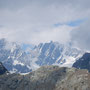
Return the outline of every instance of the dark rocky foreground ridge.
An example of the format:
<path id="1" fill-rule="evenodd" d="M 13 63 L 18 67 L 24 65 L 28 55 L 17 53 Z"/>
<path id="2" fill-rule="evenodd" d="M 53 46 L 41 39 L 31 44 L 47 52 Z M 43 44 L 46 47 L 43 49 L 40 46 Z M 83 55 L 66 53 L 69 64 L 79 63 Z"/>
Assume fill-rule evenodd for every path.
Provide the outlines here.
<path id="1" fill-rule="evenodd" d="M 85 53 L 82 57 L 73 64 L 73 67 L 80 69 L 87 69 L 90 73 L 90 53 Z"/>
<path id="2" fill-rule="evenodd" d="M 42 67 L 37 70 L 30 73 L 26 75 L 12 74 L 5 74 L 5 73 L 2 75 L 0 75 L 0 90 L 90 90 L 90 73 L 86 70 L 81 70 L 73 68 L 71 68 L 61 67 L 61 68 L 57 66 L 44 66 Z"/>
<path id="3" fill-rule="evenodd" d="M 0 61 L 0 75 L 2 75 L 8 73 L 7 69 L 3 66 L 3 65 Z"/>

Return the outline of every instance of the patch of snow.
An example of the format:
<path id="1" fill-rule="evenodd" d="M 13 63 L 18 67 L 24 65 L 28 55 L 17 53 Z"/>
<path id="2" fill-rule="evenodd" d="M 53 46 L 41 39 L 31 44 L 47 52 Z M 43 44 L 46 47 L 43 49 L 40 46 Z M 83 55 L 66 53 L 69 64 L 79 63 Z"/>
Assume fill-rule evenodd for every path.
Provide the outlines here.
<path id="1" fill-rule="evenodd" d="M 19 64 L 23 66 L 24 66 L 24 64 L 16 60 L 14 60 L 13 65 L 15 65 Z"/>
<path id="2" fill-rule="evenodd" d="M 12 73 L 11 74 L 15 73 L 16 71 L 17 73 L 17 69 L 13 68 L 13 70 L 8 72 Z"/>
<path id="3" fill-rule="evenodd" d="M 71 57 L 67 57 L 67 58 L 66 62 L 59 66 L 64 67 L 72 67 L 73 63 L 75 62 L 75 58 Z"/>
<path id="4" fill-rule="evenodd" d="M 26 73 L 18 73 L 21 75 L 26 75 L 30 73 L 30 72 Z"/>
<path id="5" fill-rule="evenodd" d="M 10 57 L 9 55 L 8 60 Z"/>
<path id="6" fill-rule="evenodd" d="M 35 63 L 37 60 L 37 58 L 33 58 L 35 59 L 32 59 L 31 63 L 30 67 L 31 65 L 32 70 L 35 70 L 39 68 L 40 66 Z"/>

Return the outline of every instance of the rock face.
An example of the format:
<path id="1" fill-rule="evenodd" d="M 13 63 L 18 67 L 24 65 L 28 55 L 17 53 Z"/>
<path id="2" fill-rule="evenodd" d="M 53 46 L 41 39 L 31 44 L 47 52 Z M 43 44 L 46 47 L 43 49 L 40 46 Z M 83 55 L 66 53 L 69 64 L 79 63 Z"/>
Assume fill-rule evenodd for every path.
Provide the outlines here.
<path id="1" fill-rule="evenodd" d="M 73 48 L 71 44 L 69 42 L 67 45 L 61 44 L 60 43 L 51 41 L 52 42 L 46 43 L 42 43 L 37 46 L 30 52 L 33 62 L 40 66 L 47 65 L 55 65 L 66 66 L 71 67 L 74 62 L 75 62 L 76 58 L 78 58 L 81 54 L 82 56 L 82 51 L 77 49 L 78 48 Z"/>
<path id="2" fill-rule="evenodd" d="M 1 62 L 0 63 L 0 75 L 6 74 L 8 72 L 6 68 L 3 66 Z"/>
<path id="3" fill-rule="evenodd" d="M 90 90 L 90 72 L 89 74 L 87 70 L 81 70 L 73 68 L 71 68 L 61 67 L 61 68 L 57 66 L 44 66 L 42 67 L 37 70 L 30 73 L 26 75 L 12 74 L 0 76 L 0 90 Z"/>
<path id="4" fill-rule="evenodd" d="M 90 71 L 90 53 L 85 53 L 82 57 L 73 64 L 73 67 L 81 69 L 86 69 Z"/>

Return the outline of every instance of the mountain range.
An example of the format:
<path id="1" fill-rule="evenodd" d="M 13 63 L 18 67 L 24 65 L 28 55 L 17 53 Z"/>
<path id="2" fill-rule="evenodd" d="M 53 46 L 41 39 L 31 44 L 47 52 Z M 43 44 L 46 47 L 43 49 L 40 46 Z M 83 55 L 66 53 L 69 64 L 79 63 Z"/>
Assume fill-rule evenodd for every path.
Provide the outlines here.
<path id="1" fill-rule="evenodd" d="M 46 43 L 40 43 L 40 44 L 36 46 L 36 45 L 32 47 L 28 47 L 28 51 L 22 48 L 22 45 L 14 42 L 9 42 L 4 39 L 1 39 L 0 42 L 0 62 L 2 62 L 5 67 L 12 73 L 16 72 L 17 73 L 27 73 L 32 71 L 35 70 L 41 66 L 48 65 L 55 65 L 67 67 L 72 67 L 73 63 L 80 57 L 82 56 L 84 52 L 79 49 L 75 48 L 74 46 L 73 48 L 71 43 L 66 44 L 66 45 L 58 43 L 59 42 L 53 42 L 53 41 Z"/>
<path id="2" fill-rule="evenodd" d="M 71 43 L 66 44 L 66 45 L 58 43 L 59 42 L 52 42 L 52 41 L 48 43 L 40 43 L 39 45 L 35 46 L 29 45 L 28 50 L 22 47 L 22 45 L 14 42 L 9 42 L 4 39 L 1 39 L 0 42 L 0 90 L 90 90 L 90 53 L 87 53 L 81 50 L 74 47 L 73 47 Z"/>

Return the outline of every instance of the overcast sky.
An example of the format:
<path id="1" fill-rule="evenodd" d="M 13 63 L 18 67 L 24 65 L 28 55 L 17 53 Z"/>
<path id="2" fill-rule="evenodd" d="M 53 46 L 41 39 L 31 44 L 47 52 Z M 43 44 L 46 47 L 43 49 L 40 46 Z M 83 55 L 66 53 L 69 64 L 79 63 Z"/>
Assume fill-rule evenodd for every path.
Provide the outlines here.
<path id="1" fill-rule="evenodd" d="M 90 0 L 0 0 L 0 38 L 5 38 L 10 41 L 17 41 L 22 43 L 26 43 L 37 44 L 41 42 L 48 42 L 52 40 L 53 41 L 57 41 L 61 43 L 66 43 L 70 41 L 74 42 L 76 44 L 80 47 L 82 46 L 84 48 L 89 48 L 90 44 L 90 18 Z"/>

